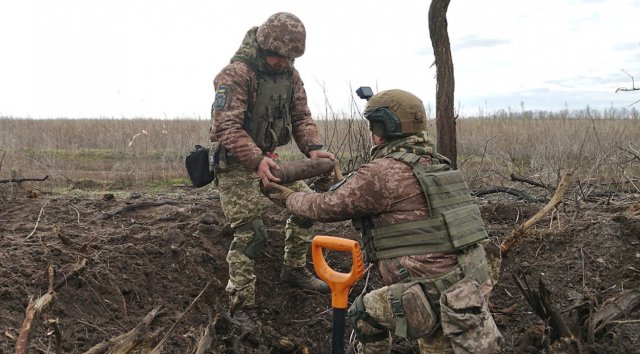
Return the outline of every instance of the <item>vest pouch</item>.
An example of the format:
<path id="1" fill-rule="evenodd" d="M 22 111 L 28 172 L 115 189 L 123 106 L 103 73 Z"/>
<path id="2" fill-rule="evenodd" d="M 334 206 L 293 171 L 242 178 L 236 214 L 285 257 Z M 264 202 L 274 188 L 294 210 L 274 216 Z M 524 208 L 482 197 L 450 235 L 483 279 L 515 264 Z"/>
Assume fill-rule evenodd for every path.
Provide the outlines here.
<path id="1" fill-rule="evenodd" d="M 185 158 L 185 166 L 189 177 L 193 186 L 197 188 L 202 187 L 212 182 L 215 178 L 214 172 L 210 168 L 209 149 L 205 148 L 200 145 L 195 145 L 194 150 L 190 151 Z"/>
<path id="2" fill-rule="evenodd" d="M 269 151 L 273 152 L 277 146 L 281 146 L 287 144 L 291 138 L 292 120 L 289 110 L 292 98 L 292 89 L 293 89 L 291 77 L 287 75 L 280 75 L 278 76 L 261 78 L 258 82 L 256 96 L 253 108 L 246 114 L 244 128 L 258 147 L 265 151 Z"/>
<path id="3" fill-rule="evenodd" d="M 394 313 L 396 324 L 395 334 L 409 340 L 413 340 L 418 338 L 432 334 L 438 327 L 438 317 L 436 311 L 429 301 L 420 282 L 415 282 L 394 284 L 389 287 L 391 307 Z"/>
<path id="4" fill-rule="evenodd" d="M 477 205 L 475 204 L 471 204 L 442 212 L 447 230 L 450 236 L 452 245 L 456 250 L 484 239 L 488 236 L 484 227 L 484 223 Z"/>
<path id="5" fill-rule="evenodd" d="M 419 282 L 405 289 L 401 296 L 403 306 L 405 310 L 407 321 L 407 338 L 411 340 L 419 338 L 433 333 L 437 327 L 438 322 L 436 313 L 427 298 Z"/>

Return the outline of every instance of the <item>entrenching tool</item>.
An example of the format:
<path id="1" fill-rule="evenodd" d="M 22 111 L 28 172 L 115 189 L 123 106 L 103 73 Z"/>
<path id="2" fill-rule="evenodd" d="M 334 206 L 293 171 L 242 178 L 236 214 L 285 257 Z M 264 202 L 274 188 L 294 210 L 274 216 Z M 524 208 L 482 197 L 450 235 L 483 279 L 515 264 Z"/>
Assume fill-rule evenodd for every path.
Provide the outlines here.
<path id="1" fill-rule="evenodd" d="M 321 279 L 327 283 L 332 292 L 333 322 L 332 345 L 332 354 L 344 354 L 344 349 L 345 316 L 348 303 L 348 294 L 351 286 L 363 276 L 364 270 L 364 265 L 361 248 L 357 241 L 336 237 L 319 235 L 314 237 L 312 244 L 312 255 L 315 272 Z M 327 263 L 323 254 L 323 248 L 339 251 L 347 252 L 351 252 L 352 260 L 352 266 L 349 273 L 344 273 L 333 270 Z"/>

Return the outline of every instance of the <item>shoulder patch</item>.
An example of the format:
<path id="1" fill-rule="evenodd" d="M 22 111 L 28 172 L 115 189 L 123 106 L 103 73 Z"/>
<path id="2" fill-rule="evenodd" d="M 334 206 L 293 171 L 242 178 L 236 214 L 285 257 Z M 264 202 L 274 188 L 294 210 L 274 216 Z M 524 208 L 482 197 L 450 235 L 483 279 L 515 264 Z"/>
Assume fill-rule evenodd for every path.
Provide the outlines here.
<path id="1" fill-rule="evenodd" d="M 219 86 L 216 91 L 215 98 L 213 106 L 213 110 L 215 111 L 219 111 L 225 108 L 227 94 L 227 90 L 226 86 Z"/>

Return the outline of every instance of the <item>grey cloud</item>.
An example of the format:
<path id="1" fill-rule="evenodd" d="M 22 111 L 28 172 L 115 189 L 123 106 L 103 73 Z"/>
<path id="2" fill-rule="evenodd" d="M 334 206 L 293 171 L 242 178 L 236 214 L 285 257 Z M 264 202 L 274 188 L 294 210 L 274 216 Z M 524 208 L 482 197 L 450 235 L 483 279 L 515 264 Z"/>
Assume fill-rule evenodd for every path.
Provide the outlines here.
<path id="1" fill-rule="evenodd" d="M 468 36 L 463 38 L 458 42 L 453 42 L 452 46 L 454 50 L 459 50 L 468 48 L 485 47 L 492 47 L 509 44 L 511 42 L 503 39 L 491 38 L 482 38 L 475 36 Z"/>
<path id="2" fill-rule="evenodd" d="M 598 86 L 607 85 L 611 86 L 613 91 L 618 87 L 627 83 L 631 83 L 629 76 L 620 70 L 621 71 L 614 71 L 602 76 L 578 76 L 570 78 L 566 78 L 557 80 L 551 80 L 545 81 L 545 84 L 556 87 L 567 88 L 586 88 L 594 86 Z"/>
<path id="3" fill-rule="evenodd" d="M 635 41 L 637 42 L 630 42 L 618 44 L 615 47 L 614 45 L 614 49 L 624 51 L 635 50 L 639 50 L 640 52 L 640 41 Z"/>
<path id="4" fill-rule="evenodd" d="M 629 94 L 625 92 L 615 92 L 618 87 L 631 86 L 631 82 L 615 72 L 599 77 L 578 77 L 559 80 L 547 81 L 538 86 L 516 90 L 497 95 L 487 96 L 476 95 L 463 97 L 456 96 L 457 103 L 465 116 L 475 111 L 492 112 L 503 109 L 508 109 L 517 111 L 522 109 L 538 111 L 556 111 L 567 108 L 571 110 L 582 109 L 588 106 L 595 109 L 602 109 L 614 107 L 623 108 L 637 100 L 637 95 Z M 607 90 L 593 88 L 600 87 L 604 85 L 611 88 Z"/>

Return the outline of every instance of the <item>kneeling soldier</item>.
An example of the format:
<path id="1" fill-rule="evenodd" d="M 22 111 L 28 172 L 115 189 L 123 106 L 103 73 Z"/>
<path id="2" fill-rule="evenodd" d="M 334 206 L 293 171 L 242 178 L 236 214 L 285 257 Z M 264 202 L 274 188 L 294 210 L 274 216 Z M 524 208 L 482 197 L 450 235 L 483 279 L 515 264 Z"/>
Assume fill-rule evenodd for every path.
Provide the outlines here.
<path id="1" fill-rule="evenodd" d="M 422 101 L 411 93 L 400 90 L 382 91 L 369 99 L 364 115 L 370 124 L 372 144 L 371 162 L 362 166 L 354 173 L 325 193 L 297 192 L 276 185 L 277 191 L 271 197 L 282 202 L 296 215 L 327 222 L 351 219 L 361 233 L 365 262 L 377 262 L 385 286 L 357 297 L 348 312 L 359 341 L 358 353 L 389 353 L 391 349 L 391 333 L 418 342 L 421 353 L 497 353 L 503 339 L 488 309 L 487 299 L 494 285 L 483 244 L 488 242 L 482 218 L 461 173 L 451 169 L 447 159 L 436 152 L 426 133 L 426 114 Z"/>

